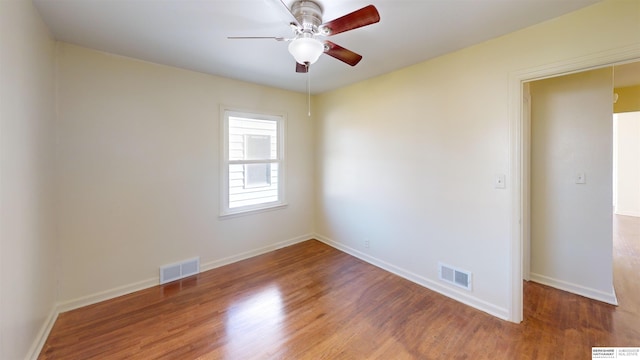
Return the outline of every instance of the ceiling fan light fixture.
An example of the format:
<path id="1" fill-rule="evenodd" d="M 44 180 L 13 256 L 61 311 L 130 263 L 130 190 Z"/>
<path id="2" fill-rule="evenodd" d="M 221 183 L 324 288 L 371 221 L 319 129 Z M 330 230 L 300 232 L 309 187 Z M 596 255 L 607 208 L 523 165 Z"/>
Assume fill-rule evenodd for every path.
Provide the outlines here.
<path id="1" fill-rule="evenodd" d="M 302 37 L 294 40 L 289 44 L 288 49 L 291 54 L 299 64 L 312 64 L 316 62 L 320 56 L 324 51 L 324 44 L 318 40 L 314 38 L 310 37 Z"/>

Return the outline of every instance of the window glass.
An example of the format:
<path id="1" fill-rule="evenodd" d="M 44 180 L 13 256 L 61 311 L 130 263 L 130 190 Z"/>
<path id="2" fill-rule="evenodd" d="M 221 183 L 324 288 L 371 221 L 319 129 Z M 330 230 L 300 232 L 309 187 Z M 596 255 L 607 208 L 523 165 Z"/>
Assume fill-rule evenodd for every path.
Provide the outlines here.
<path id="1" fill-rule="evenodd" d="M 224 114 L 225 127 L 224 144 L 226 151 L 224 161 L 227 181 L 224 182 L 222 215 L 267 208 L 282 205 L 283 201 L 281 181 L 281 171 L 283 159 L 282 152 L 283 117 L 278 116 L 240 113 L 226 110 Z"/>

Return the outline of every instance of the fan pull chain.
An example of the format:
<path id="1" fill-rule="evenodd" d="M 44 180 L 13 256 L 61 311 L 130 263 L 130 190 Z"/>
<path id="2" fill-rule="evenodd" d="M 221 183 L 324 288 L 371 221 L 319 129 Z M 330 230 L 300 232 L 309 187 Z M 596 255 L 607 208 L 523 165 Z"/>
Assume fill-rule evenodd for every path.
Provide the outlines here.
<path id="1" fill-rule="evenodd" d="M 311 114 L 311 109 L 310 90 L 310 72 L 309 65 L 307 65 L 307 81 L 308 105 L 308 115 L 310 118 Z"/>

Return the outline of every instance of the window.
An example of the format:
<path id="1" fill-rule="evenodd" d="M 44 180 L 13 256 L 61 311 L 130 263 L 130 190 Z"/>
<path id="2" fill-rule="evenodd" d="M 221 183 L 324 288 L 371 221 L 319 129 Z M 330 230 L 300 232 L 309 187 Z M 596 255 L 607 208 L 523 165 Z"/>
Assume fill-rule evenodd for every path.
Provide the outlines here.
<path id="1" fill-rule="evenodd" d="M 244 153 L 246 159 L 271 159 L 272 135 L 264 135 L 244 134 Z M 244 188 L 256 188 L 270 186 L 272 177 L 271 170 L 271 163 L 260 163 L 256 164 L 244 164 Z"/>
<path id="2" fill-rule="evenodd" d="M 280 115 L 273 115 L 257 114 L 224 109 L 223 113 L 222 140 L 222 163 L 221 216 L 276 207 L 285 205 L 284 200 L 283 175 L 284 165 L 283 149 L 284 137 L 284 117 Z"/>

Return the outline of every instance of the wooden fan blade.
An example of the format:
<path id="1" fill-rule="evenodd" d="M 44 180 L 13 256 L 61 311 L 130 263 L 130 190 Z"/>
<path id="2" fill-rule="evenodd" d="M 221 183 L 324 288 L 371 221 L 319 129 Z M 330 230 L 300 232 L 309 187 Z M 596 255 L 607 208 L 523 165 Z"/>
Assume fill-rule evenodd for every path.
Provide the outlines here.
<path id="1" fill-rule="evenodd" d="M 307 73 L 308 71 L 308 65 L 302 64 L 296 62 L 296 72 L 299 73 Z"/>
<path id="2" fill-rule="evenodd" d="M 362 58 L 362 56 L 349 50 L 329 41 L 325 41 L 326 49 L 324 53 L 331 56 L 352 66 L 356 66 Z"/>
<path id="3" fill-rule="evenodd" d="M 324 31 L 328 31 L 328 36 L 334 35 L 343 32 L 379 22 L 380 17 L 378 12 L 374 5 L 369 5 L 360 9 L 324 24 L 320 26 Z"/>

